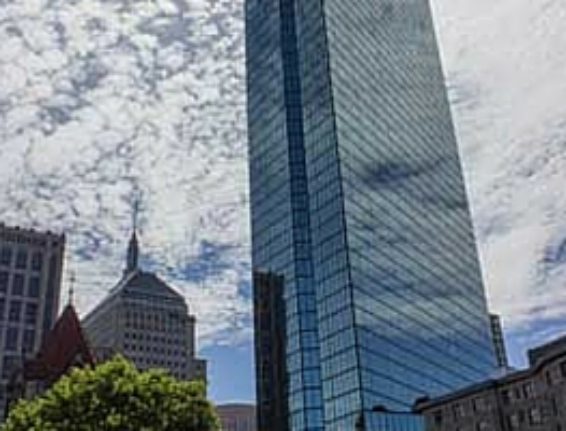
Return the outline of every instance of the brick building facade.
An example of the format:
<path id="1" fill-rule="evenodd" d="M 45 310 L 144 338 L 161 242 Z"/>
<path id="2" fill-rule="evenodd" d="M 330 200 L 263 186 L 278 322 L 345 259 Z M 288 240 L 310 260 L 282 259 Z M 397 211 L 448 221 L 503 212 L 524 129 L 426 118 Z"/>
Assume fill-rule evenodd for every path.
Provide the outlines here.
<path id="1" fill-rule="evenodd" d="M 415 410 L 425 416 L 428 431 L 566 431 L 566 336 L 529 351 L 529 369 L 510 373 L 498 378 L 474 385 L 446 396 L 434 399 L 422 399 L 416 403 Z"/>

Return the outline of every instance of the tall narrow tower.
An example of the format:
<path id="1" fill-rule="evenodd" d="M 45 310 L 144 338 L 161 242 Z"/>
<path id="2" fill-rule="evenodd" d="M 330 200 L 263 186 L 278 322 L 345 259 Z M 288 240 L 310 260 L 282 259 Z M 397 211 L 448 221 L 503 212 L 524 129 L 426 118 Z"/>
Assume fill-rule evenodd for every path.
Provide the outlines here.
<path id="1" fill-rule="evenodd" d="M 291 430 L 354 430 L 405 431 L 422 429 L 420 419 L 408 414 L 416 397 L 441 394 L 487 377 L 496 368 L 485 295 L 447 94 L 428 0 L 246 0 L 247 71 L 253 270 L 284 279 L 285 349 L 281 360 L 286 366 L 285 394 Z"/>

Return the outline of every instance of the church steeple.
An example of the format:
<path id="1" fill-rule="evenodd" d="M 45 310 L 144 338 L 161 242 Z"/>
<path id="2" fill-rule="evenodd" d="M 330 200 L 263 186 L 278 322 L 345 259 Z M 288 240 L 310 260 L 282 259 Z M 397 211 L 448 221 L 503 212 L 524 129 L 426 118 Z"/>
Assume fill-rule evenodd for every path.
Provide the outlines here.
<path id="1" fill-rule="evenodd" d="M 68 305 L 70 306 L 74 306 L 74 299 L 75 287 L 76 277 L 74 272 L 73 270 L 70 274 L 69 282 L 68 299 Z"/>
<path id="2" fill-rule="evenodd" d="M 139 203 L 137 200 L 134 204 L 132 219 L 133 225 L 132 235 L 129 242 L 127 254 L 126 265 L 124 272 L 126 275 L 137 270 L 139 266 L 139 245 L 137 235 L 137 220 L 139 207 Z"/>

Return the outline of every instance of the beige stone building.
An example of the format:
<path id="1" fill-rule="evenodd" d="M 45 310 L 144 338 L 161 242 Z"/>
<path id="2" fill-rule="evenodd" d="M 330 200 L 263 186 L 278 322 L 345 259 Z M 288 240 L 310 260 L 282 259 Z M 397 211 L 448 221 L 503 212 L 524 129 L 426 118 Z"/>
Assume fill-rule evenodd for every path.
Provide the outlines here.
<path id="1" fill-rule="evenodd" d="M 226 404 L 217 406 L 217 412 L 220 418 L 222 427 L 222 431 L 257 431 L 256 418 L 256 409 L 254 405 L 246 404 Z"/>
<path id="2" fill-rule="evenodd" d="M 122 277 L 118 283 L 101 303 L 85 317 L 82 324 L 90 344 L 99 360 L 119 353 L 130 359 L 140 369 L 159 368 L 168 370 L 175 377 L 185 380 L 201 379 L 206 380 L 206 361 L 196 358 L 195 332 L 196 318 L 190 314 L 184 297 L 168 285 L 154 273 L 144 271 L 138 267 L 139 246 L 135 232 L 130 241 L 126 268 Z"/>
<path id="3" fill-rule="evenodd" d="M 417 402 L 415 410 L 425 416 L 428 431 L 566 431 L 566 336 L 529 351 L 529 369 L 509 373 L 501 377 L 478 384 L 437 399 L 424 399 Z"/>

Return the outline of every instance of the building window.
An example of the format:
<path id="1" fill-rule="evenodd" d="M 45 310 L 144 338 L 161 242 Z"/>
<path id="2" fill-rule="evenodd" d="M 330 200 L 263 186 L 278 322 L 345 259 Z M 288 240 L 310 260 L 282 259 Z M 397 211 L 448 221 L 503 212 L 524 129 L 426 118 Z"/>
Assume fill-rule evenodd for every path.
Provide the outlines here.
<path id="1" fill-rule="evenodd" d="M 490 429 L 490 428 L 486 421 L 480 421 L 476 426 L 476 431 L 489 431 Z"/>
<path id="2" fill-rule="evenodd" d="M 26 303 L 25 316 L 25 323 L 28 325 L 36 325 L 38 307 L 37 306 L 37 305 L 32 303 L 28 303 L 27 305 Z"/>
<path id="3" fill-rule="evenodd" d="M 38 298 L 40 295 L 40 278 L 35 276 L 33 276 L 29 278 L 28 285 L 28 297 L 33 298 Z"/>
<path id="4" fill-rule="evenodd" d="M 560 364 L 560 368 L 562 377 L 566 378 L 566 361 L 565 361 Z"/>
<path id="5" fill-rule="evenodd" d="M 42 270 L 43 262 L 43 254 L 40 252 L 34 252 L 32 256 L 32 260 L 31 264 L 32 270 L 37 271 L 39 271 L 38 272 Z"/>
<path id="6" fill-rule="evenodd" d="M 558 403 L 557 404 L 556 398 L 552 397 L 551 401 L 552 411 L 552 412 L 555 417 L 559 416 Z"/>
<path id="7" fill-rule="evenodd" d="M 501 397 L 504 404 L 507 405 L 510 403 L 510 395 L 508 390 L 505 390 L 501 392 Z"/>
<path id="8" fill-rule="evenodd" d="M 0 265 L 5 266 L 11 266 L 12 256 L 12 248 L 5 246 L 1 248 L 0 255 Z"/>
<path id="9" fill-rule="evenodd" d="M 453 407 L 453 413 L 455 418 L 462 418 L 464 415 L 465 414 L 464 407 L 462 404 L 455 404 Z"/>
<path id="10" fill-rule="evenodd" d="M 442 425 L 442 418 L 443 418 L 441 409 L 437 411 L 433 413 L 434 423 L 437 427 L 438 426 Z"/>
<path id="11" fill-rule="evenodd" d="M 531 408 L 528 413 L 529 419 L 529 423 L 532 425 L 540 425 L 542 422 L 542 418 L 540 410 L 538 407 L 534 407 L 536 408 Z"/>
<path id="12" fill-rule="evenodd" d="M 16 268 L 19 269 L 27 269 L 27 265 L 28 255 L 26 250 L 18 250 L 16 257 Z"/>
<path id="13" fill-rule="evenodd" d="M 514 430 L 519 429 L 520 425 L 520 419 L 518 414 L 516 413 L 515 413 L 507 417 L 507 419 L 508 425 L 511 430 Z"/>
<path id="14" fill-rule="evenodd" d="M 485 399 L 480 397 L 481 398 L 475 398 L 472 403 L 473 403 L 473 408 L 474 412 L 480 412 L 485 410 Z"/>
<path id="15" fill-rule="evenodd" d="M 0 298 L 0 321 L 1 323 L 4 319 L 5 298 Z"/>
<path id="16" fill-rule="evenodd" d="M 553 380 L 552 375 L 550 371 L 546 371 L 545 376 L 546 382 L 548 386 L 552 386 L 553 384 Z"/>
<path id="17" fill-rule="evenodd" d="M 13 278 L 12 287 L 12 292 L 14 295 L 23 296 L 24 289 L 25 279 L 24 275 L 20 274 L 15 274 Z"/>
<path id="18" fill-rule="evenodd" d="M 8 318 L 10 322 L 19 322 L 21 313 L 21 302 L 19 301 L 12 301 L 10 304 L 9 313 Z"/>
<path id="19" fill-rule="evenodd" d="M 523 394 L 526 399 L 534 397 L 534 386 L 532 382 L 529 382 L 523 385 Z"/>
<path id="20" fill-rule="evenodd" d="M 5 347 L 6 351 L 17 351 L 18 341 L 18 334 L 19 336 L 18 328 L 9 327 L 7 330 L 6 334 Z"/>
<path id="21" fill-rule="evenodd" d="M 35 339 L 35 331 L 29 329 L 24 331 L 23 340 L 23 350 L 26 352 L 30 353 L 34 351 Z"/>
<path id="22" fill-rule="evenodd" d="M 17 366 L 19 361 L 19 357 L 17 356 L 5 356 L 3 359 L 2 377 L 6 379 L 10 378 L 12 374 L 15 370 Z"/>
<path id="23" fill-rule="evenodd" d="M 9 273 L 4 271 L 3 271 L 1 272 L 0 273 L 0 293 L 7 293 L 9 278 Z"/>

